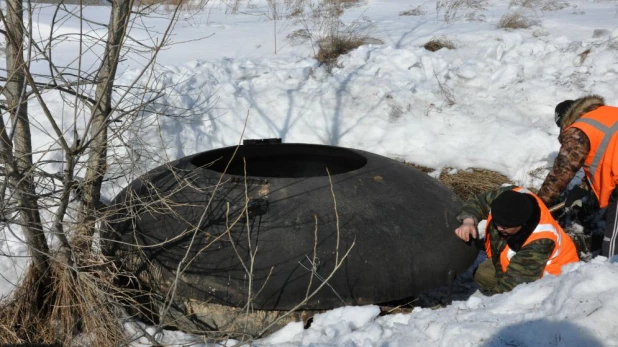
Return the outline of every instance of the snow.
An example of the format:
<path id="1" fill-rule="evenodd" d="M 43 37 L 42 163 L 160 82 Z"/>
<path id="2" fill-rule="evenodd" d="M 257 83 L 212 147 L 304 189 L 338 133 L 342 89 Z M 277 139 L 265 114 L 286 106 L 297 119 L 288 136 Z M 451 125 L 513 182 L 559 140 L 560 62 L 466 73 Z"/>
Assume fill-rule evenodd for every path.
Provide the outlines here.
<path id="1" fill-rule="evenodd" d="M 518 185 L 539 187 L 559 148 L 552 110 L 558 102 L 590 94 L 601 94 L 608 104 L 618 105 L 618 9 L 614 1 L 541 1 L 560 10 L 526 10 L 526 16 L 538 23 L 528 29 L 502 30 L 495 26 L 508 8 L 508 2 L 496 0 L 483 1 L 480 9 L 461 9 L 452 20 L 445 21 L 445 9 L 437 14 L 435 3 L 422 0 L 367 0 L 344 11 L 342 21 L 383 42 L 364 45 L 342 57 L 330 72 L 315 61 L 310 43 L 295 44 L 285 36 L 304 26 L 284 16 L 274 24 L 264 1 L 254 1 L 252 6 L 234 14 L 219 0 L 185 11 L 173 31 L 172 48 L 161 51 L 153 76 L 166 91 L 153 110 L 169 117 L 147 118 L 134 131 L 156 156 L 141 159 L 137 172 L 105 186 L 104 197 L 110 199 L 134 177 L 164 162 L 198 152 L 236 144 L 242 139 L 280 137 L 287 143 L 314 143 L 356 148 L 433 168 L 436 174 L 445 169 L 483 168 L 501 172 Z M 292 323 L 272 335 L 252 343 L 256 346 L 479 346 L 618 346 L 618 259 L 599 258 L 568 267 L 560 277 L 547 277 L 533 283 L 519 286 L 512 292 L 488 297 L 476 294 L 440 309 L 418 308 L 411 313 L 380 316 L 377 306 L 343 307 L 316 315 L 312 326 L 305 330 L 300 323 Z M 0 293 L 7 294 L 17 281 L 28 259 L 18 228 L 0 232 Z M 33 131 L 37 158 L 61 158 L 47 120 L 33 105 L 31 112 L 40 115 Z M 138 76 L 145 57 L 130 56 L 120 65 L 119 82 L 129 84 Z M 54 7 L 38 4 L 35 18 L 41 38 L 48 35 Z M 57 120 L 68 127 L 75 113 L 50 93 L 49 106 Z M 77 44 L 68 39 L 54 47 L 54 58 L 75 64 Z M 171 345 L 204 344 L 188 333 L 165 331 L 160 342 Z M 169 11 L 144 20 L 144 26 L 162 33 L 169 23 Z M 456 48 L 430 52 L 422 46 L 433 37 L 446 37 Z M 79 30 L 75 17 L 68 17 L 53 32 L 58 35 Z M 106 21 L 107 7 L 85 7 L 84 12 L 89 19 Z M 142 44 L 153 44 L 157 40 L 142 29 L 134 28 L 130 35 Z M 398 13 L 421 6 L 425 13 L 419 16 L 402 16 Z M 45 72 L 48 66 L 35 62 L 33 69 Z M 90 34 L 103 36 L 105 32 L 93 26 Z M 59 164 L 48 164 L 49 172 L 60 171 Z M 86 55 L 81 64 L 93 64 L 92 56 Z M 149 345 L 143 338 L 135 345 Z"/>

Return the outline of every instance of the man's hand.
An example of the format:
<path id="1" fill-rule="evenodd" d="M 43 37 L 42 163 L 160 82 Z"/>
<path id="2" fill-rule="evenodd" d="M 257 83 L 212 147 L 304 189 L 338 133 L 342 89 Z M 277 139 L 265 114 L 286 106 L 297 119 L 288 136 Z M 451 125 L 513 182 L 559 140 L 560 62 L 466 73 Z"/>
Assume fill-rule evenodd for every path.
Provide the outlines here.
<path id="1" fill-rule="evenodd" d="M 455 234 L 461 239 L 466 242 L 471 241 L 469 240 L 478 238 L 478 234 L 473 218 L 467 218 L 463 220 L 462 225 L 455 230 Z"/>

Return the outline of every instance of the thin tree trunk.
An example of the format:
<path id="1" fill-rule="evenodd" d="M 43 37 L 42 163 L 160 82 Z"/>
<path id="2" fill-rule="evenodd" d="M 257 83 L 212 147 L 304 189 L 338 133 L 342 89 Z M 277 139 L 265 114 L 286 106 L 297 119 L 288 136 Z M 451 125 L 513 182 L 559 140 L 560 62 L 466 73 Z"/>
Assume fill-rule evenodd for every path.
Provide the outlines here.
<path id="1" fill-rule="evenodd" d="M 24 51 L 23 8 L 21 0 L 7 0 L 6 18 L 4 17 L 7 42 L 6 52 L 7 82 L 4 91 L 12 125 L 13 136 L 8 134 L 3 118 L 0 122 L 0 152 L 7 171 L 7 175 L 19 201 L 19 208 L 22 227 L 33 261 L 33 265 L 40 271 L 44 271 L 48 265 L 49 250 L 42 227 L 40 214 L 33 176 L 32 149 L 30 127 L 27 110 L 27 102 L 24 98 L 25 92 Z"/>
<path id="2" fill-rule="evenodd" d="M 76 246 L 83 251 L 89 247 L 88 241 L 94 232 L 96 217 L 96 208 L 100 202 L 101 188 L 104 176 L 107 170 L 107 156 L 108 124 L 112 110 L 112 90 L 120 55 L 120 50 L 125 37 L 133 0 L 113 0 L 106 47 L 97 79 L 96 97 L 97 103 L 92 110 L 92 118 L 90 132 L 90 141 L 86 175 L 82 190 L 82 202 L 79 209 L 78 230 L 80 240 Z"/>

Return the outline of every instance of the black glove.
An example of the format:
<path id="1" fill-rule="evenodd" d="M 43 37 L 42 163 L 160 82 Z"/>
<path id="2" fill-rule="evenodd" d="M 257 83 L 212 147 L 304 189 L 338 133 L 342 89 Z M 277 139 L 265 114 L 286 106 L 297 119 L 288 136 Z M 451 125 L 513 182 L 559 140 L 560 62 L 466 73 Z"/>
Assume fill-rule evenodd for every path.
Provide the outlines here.
<path id="1" fill-rule="evenodd" d="M 585 189 L 578 185 L 572 188 L 567 194 L 565 202 L 565 209 L 571 209 L 577 206 L 582 207 L 583 203 L 582 200 L 589 195 L 589 191 Z"/>

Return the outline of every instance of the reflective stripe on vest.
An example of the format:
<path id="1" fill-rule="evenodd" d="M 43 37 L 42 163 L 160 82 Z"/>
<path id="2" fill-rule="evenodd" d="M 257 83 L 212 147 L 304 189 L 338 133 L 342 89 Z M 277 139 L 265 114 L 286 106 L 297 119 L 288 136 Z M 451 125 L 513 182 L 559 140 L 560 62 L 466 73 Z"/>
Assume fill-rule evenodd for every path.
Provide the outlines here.
<path id="1" fill-rule="evenodd" d="M 535 234 L 546 232 L 553 234 L 556 238 L 556 245 L 554 251 L 549 259 L 546 264 L 548 265 L 552 263 L 552 260 L 559 256 L 562 245 L 562 236 L 556 229 L 552 224 L 539 224 L 530 235 Z M 508 250 L 506 256 L 509 261 L 517 253 L 511 249 L 507 246 Z"/>
<path id="2" fill-rule="evenodd" d="M 603 137 L 601 142 L 599 146 L 596 150 L 594 157 L 591 164 L 589 168 L 590 174 L 589 179 L 592 185 L 595 182 L 593 181 L 600 163 L 607 149 L 612 137 L 612 135 L 618 132 L 618 120 L 610 127 L 606 126 L 598 121 L 594 119 L 586 118 L 581 118 L 575 123 L 581 122 L 590 125 L 598 130 L 603 133 Z"/>
<path id="3" fill-rule="evenodd" d="M 583 168 L 590 185 L 598 200 L 601 208 L 607 207 L 611 194 L 618 182 L 618 161 L 614 158 L 618 152 L 618 108 L 609 106 L 601 106 L 583 115 L 572 124 L 564 129 L 577 128 L 583 132 L 587 137 L 590 145 L 590 149 L 584 162 Z"/>

